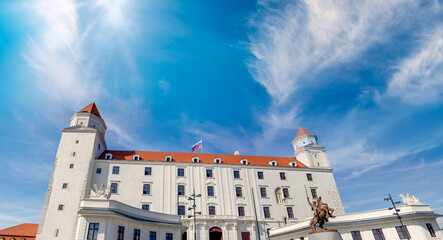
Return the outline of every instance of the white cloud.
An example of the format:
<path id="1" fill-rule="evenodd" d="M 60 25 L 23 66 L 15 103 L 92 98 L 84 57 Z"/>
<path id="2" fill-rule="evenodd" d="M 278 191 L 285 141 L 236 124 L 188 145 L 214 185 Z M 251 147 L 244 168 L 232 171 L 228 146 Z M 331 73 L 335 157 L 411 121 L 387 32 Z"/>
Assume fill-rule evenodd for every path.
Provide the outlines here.
<path id="1" fill-rule="evenodd" d="M 306 0 L 302 1 L 293 1 L 283 4 L 276 1 L 259 1 L 259 13 L 252 18 L 251 23 L 258 31 L 250 36 L 250 50 L 254 57 L 249 64 L 250 71 L 256 81 L 263 85 L 272 97 L 276 104 L 283 104 L 293 92 L 302 85 L 310 81 L 319 81 L 313 76 L 318 71 L 334 65 L 352 60 L 375 43 L 385 40 L 390 34 L 390 28 L 405 18 L 404 12 L 417 12 L 416 3 L 406 0 L 396 0 L 390 1 L 380 0 L 366 1 L 346 0 L 342 1 L 328 0 Z"/>
<path id="2" fill-rule="evenodd" d="M 418 51 L 415 52 L 401 62 L 397 67 L 398 71 L 393 75 L 388 84 L 386 96 L 397 97 L 406 102 L 414 104 L 420 104 L 434 102 L 439 102 L 442 96 L 443 90 L 443 24 L 433 29 L 432 33 L 427 34 L 423 39 Z"/>

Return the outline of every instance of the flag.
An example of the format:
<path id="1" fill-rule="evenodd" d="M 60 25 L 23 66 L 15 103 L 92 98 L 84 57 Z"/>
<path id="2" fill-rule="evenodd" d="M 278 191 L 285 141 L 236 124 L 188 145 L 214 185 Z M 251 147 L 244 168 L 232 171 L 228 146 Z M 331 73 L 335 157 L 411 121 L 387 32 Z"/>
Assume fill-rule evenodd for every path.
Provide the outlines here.
<path id="1" fill-rule="evenodd" d="M 193 151 L 197 150 L 201 148 L 202 148 L 202 138 L 201 140 L 192 146 L 191 149 Z"/>

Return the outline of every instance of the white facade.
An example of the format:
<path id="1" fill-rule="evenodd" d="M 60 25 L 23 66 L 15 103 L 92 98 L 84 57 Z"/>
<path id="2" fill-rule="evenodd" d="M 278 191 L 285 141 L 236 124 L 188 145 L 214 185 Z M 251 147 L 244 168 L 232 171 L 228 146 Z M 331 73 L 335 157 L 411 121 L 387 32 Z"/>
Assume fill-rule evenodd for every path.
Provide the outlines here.
<path id="1" fill-rule="evenodd" d="M 384 239 L 392 240 L 399 239 L 402 235 L 398 233 L 396 227 L 402 226 L 392 210 L 384 209 L 380 210 L 342 215 L 330 220 L 327 224 L 328 229 L 336 229 L 341 233 L 343 240 L 353 240 L 352 233 L 357 234 L 356 231 L 361 237 L 361 239 L 375 239 L 373 229 L 381 229 Z M 428 205 L 422 204 L 415 204 L 413 205 L 405 205 L 398 208 L 404 225 L 409 233 L 410 239 L 429 240 L 443 239 L 443 235 L 435 219 L 441 215 L 435 214 L 433 210 Z M 310 218 L 301 222 L 283 227 L 270 230 L 270 239 L 275 240 L 298 240 L 300 239 L 309 240 L 309 232 L 311 232 L 309 225 Z M 432 232 L 428 229 L 429 224 L 436 235 L 431 235 Z"/>
<path id="2" fill-rule="evenodd" d="M 195 188 L 195 194 L 202 194 L 196 200 L 196 210 L 201 212 L 196 221 L 197 239 L 209 239 L 211 229 L 215 227 L 222 231 L 223 239 L 256 239 L 259 232 L 261 240 L 265 238 L 269 229 L 296 222 L 309 216 L 311 212 L 306 203 L 305 185 L 310 196 L 315 193 L 336 210 L 336 214 L 344 214 L 344 209 L 323 147 L 319 145 L 305 146 L 296 154 L 306 162 L 305 166 L 293 158 L 272 157 L 179 153 L 135 152 L 129 155 L 120 151 L 109 151 L 104 140 L 106 125 L 93 104 L 89 110 L 78 112 L 71 119 L 70 127 L 63 130 L 36 239 L 86 239 L 90 223 L 99 223 L 97 239 L 114 239 L 119 227 L 125 227 L 125 239 L 132 238 L 133 229 L 140 229 L 143 236 L 155 228 L 159 233 L 172 232 L 176 240 L 177 234 L 185 231 L 182 225 L 171 220 L 168 224 L 159 224 L 160 219 L 173 217 L 180 219 L 187 229 L 187 239 L 194 239 L 193 219 L 186 216 L 192 213 L 187 209 L 193 205 L 188 199 Z M 129 214 L 124 215 L 117 213 L 110 207 L 103 207 L 107 204 L 119 208 L 132 209 Z M 146 223 L 141 217 L 145 213 L 160 218 Z M 178 206 L 184 207 L 185 215 L 178 216 Z M 178 195 L 178 185 L 184 186 L 184 195 Z M 208 186 L 213 188 L 214 196 L 209 196 Z M 179 176 L 178 169 L 183 169 L 185 176 Z M 308 162 L 312 159 L 323 159 L 312 164 Z M 96 194 L 97 189 L 104 191 L 106 187 L 106 193 Z M 148 204 L 150 211 L 140 210 Z M 145 168 L 150 168 L 150 174 L 145 174 Z M 149 192 L 146 192 L 144 185 L 149 185 Z M 208 176 L 207 170 L 212 170 L 212 176 Z M 108 194 L 112 185 L 114 193 Z M 118 174 L 112 170 L 118 166 Z M 267 196 L 262 196 L 264 188 Z M 289 207 L 292 211 L 292 216 L 288 211 Z M 166 239 L 159 235 L 157 239 Z"/>

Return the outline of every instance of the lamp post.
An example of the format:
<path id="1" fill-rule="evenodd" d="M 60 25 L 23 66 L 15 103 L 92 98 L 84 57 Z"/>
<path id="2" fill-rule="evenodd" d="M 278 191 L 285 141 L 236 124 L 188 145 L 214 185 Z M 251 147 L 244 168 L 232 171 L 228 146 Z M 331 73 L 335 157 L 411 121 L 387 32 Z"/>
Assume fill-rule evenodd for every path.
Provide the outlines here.
<path id="1" fill-rule="evenodd" d="M 189 218 L 193 217 L 194 219 L 194 240 L 197 240 L 196 223 L 196 214 L 200 214 L 201 216 L 201 212 L 196 212 L 196 204 L 195 202 L 197 197 L 201 197 L 201 194 L 196 195 L 195 193 L 195 189 L 193 189 L 193 193 L 190 198 L 189 196 L 188 199 L 188 200 L 193 201 L 192 207 L 189 207 L 188 210 L 193 210 L 193 215 L 188 215 L 188 219 Z"/>
<path id="2" fill-rule="evenodd" d="M 398 201 L 394 202 L 391 196 L 391 194 L 387 194 L 389 195 L 389 198 L 385 198 L 384 200 L 386 201 L 390 201 L 392 203 L 393 207 L 389 207 L 388 209 L 390 210 L 394 209 L 395 210 L 394 215 L 397 215 L 397 217 L 399 220 L 400 221 L 402 230 L 404 231 L 406 236 L 408 240 L 410 240 L 409 232 L 407 231 L 405 226 L 403 225 L 402 218 L 399 214 L 400 211 L 401 210 L 396 208 L 396 204 L 400 204 L 402 202 Z"/>

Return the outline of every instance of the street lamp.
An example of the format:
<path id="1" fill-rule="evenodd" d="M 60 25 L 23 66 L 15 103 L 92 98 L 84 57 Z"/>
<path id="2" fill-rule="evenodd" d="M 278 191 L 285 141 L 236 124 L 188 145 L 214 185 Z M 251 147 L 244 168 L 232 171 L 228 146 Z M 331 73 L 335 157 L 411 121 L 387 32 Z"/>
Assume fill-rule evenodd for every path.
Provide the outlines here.
<path id="1" fill-rule="evenodd" d="M 395 209 L 394 215 L 397 215 L 397 217 L 399 220 L 400 221 L 402 230 L 405 231 L 405 234 L 408 240 L 410 240 L 409 232 L 408 232 L 406 228 L 403 224 L 402 219 L 401 221 L 402 217 L 399 214 L 400 211 L 401 210 L 396 208 L 396 204 L 400 204 L 402 202 L 398 201 L 394 202 L 391 196 L 391 194 L 389 194 L 389 198 L 385 198 L 384 200 L 386 201 L 390 201 L 392 203 L 393 207 L 390 207 L 387 209 L 391 210 Z"/>
<path id="2" fill-rule="evenodd" d="M 201 194 L 196 195 L 195 193 L 195 189 L 193 189 L 193 193 L 190 198 L 189 196 L 188 199 L 188 200 L 193 201 L 193 202 L 192 206 L 187 209 L 189 210 L 193 210 L 193 215 L 188 215 L 188 219 L 189 218 L 193 217 L 194 219 L 194 240 L 197 240 L 196 223 L 196 214 L 200 214 L 201 216 L 201 212 L 196 212 L 196 204 L 195 202 L 197 197 L 201 197 Z"/>

